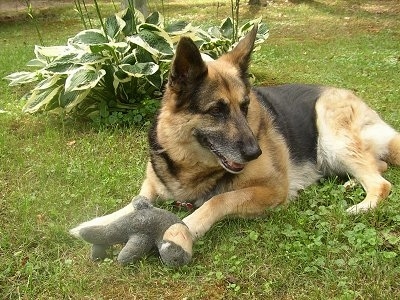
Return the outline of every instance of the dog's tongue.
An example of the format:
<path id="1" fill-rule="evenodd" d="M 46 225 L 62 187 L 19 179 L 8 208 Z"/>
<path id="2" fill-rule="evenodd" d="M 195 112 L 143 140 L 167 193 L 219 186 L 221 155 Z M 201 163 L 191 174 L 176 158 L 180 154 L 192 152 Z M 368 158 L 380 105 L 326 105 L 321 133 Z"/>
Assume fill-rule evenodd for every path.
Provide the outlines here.
<path id="1" fill-rule="evenodd" d="M 227 161 L 228 166 L 233 170 L 238 171 L 242 170 L 245 166 L 246 165 L 238 163 L 231 161 Z"/>

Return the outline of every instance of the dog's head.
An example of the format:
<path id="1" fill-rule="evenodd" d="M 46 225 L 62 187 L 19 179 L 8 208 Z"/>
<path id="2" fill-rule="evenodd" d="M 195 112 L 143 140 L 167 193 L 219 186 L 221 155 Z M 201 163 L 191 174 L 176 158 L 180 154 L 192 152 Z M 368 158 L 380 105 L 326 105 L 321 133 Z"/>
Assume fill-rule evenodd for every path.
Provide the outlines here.
<path id="1" fill-rule="evenodd" d="M 190 134 L 195 138 L 202 148 L 214 154 L 220 164 L 228 171 L 232 173 L 238 173 L 242 171 L 246 163 L 257 158 L 261 154 L 261 150 L 247 120 L 252 109 L 249 96 L 250 90 L 247 74 L 248 66 L 257 32 L 257 25 L 238 44 L 233 50 L 214 61 L 204 62 L 198 49 L 190 38 L 182 38 L 178 44 L 172 66 L 168 83 L 164 97 L 164 106 L 182 121 L 180 125 L 190 129 Z"/>

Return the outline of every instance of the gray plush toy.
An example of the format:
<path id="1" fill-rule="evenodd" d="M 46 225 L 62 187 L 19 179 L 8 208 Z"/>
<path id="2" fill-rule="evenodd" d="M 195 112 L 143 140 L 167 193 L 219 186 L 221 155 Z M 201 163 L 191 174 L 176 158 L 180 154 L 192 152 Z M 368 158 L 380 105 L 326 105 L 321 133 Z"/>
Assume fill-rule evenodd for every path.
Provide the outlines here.
<path id="1" fill-rule="evenodd" d="M 115 244 L 125 244 L 118 256 L 118 261 L 124 265 L 137 260 L 150 252 L 153 248 L 157 248 L 162 260 L 166 265 L 173 266 L 180 266 L 188 264 L 191 260 L 192 254 L 192 237 L 186 225 L 174 214 L 165 210 L 155 207 L 149 203 L 145 197 L 137 196 L 132 200 L 133 210 L 127 214 L 121 216 L 112 222 L 106 225 L 96 225 L 90 226 L 90 221 L 82 224 L 70 230 L 71 234 L 92 244 L 92 259 L 96 260 L 106 258 L 106 252 L 109 247 Z"/>

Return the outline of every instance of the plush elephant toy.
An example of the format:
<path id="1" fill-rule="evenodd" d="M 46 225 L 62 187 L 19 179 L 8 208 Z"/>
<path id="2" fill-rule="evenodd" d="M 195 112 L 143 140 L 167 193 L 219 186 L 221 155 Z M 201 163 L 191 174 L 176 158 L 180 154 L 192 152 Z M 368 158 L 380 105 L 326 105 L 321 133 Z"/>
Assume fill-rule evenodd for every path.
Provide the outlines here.
<path id="1" fill-rule="evenodd" d="M 191 261 L 192 253 L 192 237 L 186 225 L 174 214 L 168 211 L 155 207 L 149 203 L 145 197 L 137 196 L 132 200 L 133 210 L 127 214 L 122 215 L 107 225 L 91 225 L 90 221 L 82 224 L 70 230 L 71 234 L 92 244 L 92 259 L 97 260 L 106 258 L 106 252 L 109 247 L 115 244 L 125 244 L 118 256 L 118 262 L 124 265 L 135 261 L 141 258 L 155 248 L 157 248 L 162 260 L 166 265 L 175 267 L 185 265 Z"/>

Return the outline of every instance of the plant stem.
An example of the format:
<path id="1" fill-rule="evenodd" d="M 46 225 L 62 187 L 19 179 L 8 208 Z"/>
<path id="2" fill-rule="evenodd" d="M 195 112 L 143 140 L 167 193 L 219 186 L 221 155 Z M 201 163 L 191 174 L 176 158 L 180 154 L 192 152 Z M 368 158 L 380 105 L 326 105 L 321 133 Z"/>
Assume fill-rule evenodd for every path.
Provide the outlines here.
<path id="1" fill-rule="evenodd" d="M 74 2 L 76 9 L 78 12 L 82 23 L 86 31 L 87 27 L 84 16 L 83 15 L 81 6 L 80 1 L 81 0 L 74 0 Z"/>
<path id="2" fill-rule="evenodd" d="M 135 13 L 135 9 L 134 5 L 133 0 L 128 0 L 128 4 L 129 8 L 131 11 L 133 15 L 132 19 L 131 20 L 131 27 L 134 34 L 137 34 L 136 26 Z"/>
<path id="3" fill-rule="evenodd" d="M 30 17 L 34 24 L 41 46 L 45 46 L 44 43 L 42 36 L 39 29 L 37 21 L 33 14 L 33 12 L 32 5 L 30 0 L 25 0 L 25 1 L 27 8 L 28 12 L 28 16 Z"/>
<path id="4" fill-rule="evenodd" d="M 92 28 L 93 28 L 91 21 L 90 15 L 87 9 L 87 7 L 85 3 L 85 0 L 82 0 L 84 8 L 85 8 L 86 15 L 91 29 Z"/>
<path id="5" fill-rule="evenodd" d="M 236 4 L 235 8 L 236 12 L 236 18 L 235 35 L 235 41 L 239 40 L 238 39 L 239 22 L 239 14 L 240 4 L 240 0 L 236 0 Z"/>
<path id="6" fill-rule="evenodd" d="M 97 14 L 101 24 L 101 26 L 104 32 L 104 34 L 108 42 L 108 37 L 104 22 L 103 21 L 100 10 L 98 5 L 97 0 L 94 0 L 94 2 L 96 9 Z"/>

